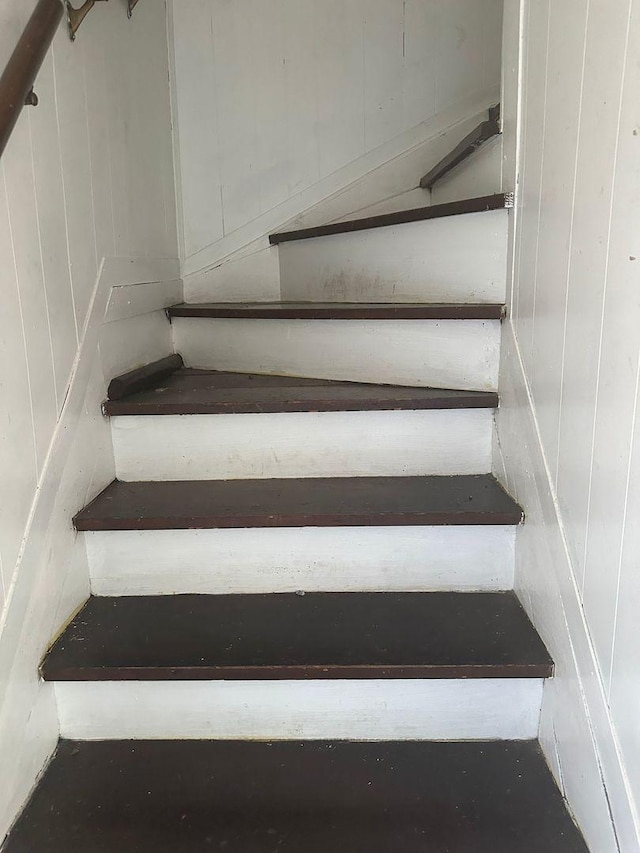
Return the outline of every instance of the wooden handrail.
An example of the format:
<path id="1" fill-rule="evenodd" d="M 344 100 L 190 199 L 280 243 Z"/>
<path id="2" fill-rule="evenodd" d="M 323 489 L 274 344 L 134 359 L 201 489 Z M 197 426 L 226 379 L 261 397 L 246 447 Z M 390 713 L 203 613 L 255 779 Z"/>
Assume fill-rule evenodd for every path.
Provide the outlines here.
<path id="1" fill-rule="evenodd" d="M 501 133 L 500 122 L 500 103 L 489 109 L 489 118 L 477 126 L 450 152 L 441 160 L 426 174 L 422 178 L 419 184 L 420 188 L 431 190 L 434 184 L 463 162 L 475 152 L 483 144 Z"/>
<path id="2" fill-rule="evenodd" d="M 39 0 L 14 50 L 0 79 L 0 155 L 3 153 L 21 111 L 30 94 L 36 77 L 52 41 L 63 14 L 63 6 L 60 0 Z"/>

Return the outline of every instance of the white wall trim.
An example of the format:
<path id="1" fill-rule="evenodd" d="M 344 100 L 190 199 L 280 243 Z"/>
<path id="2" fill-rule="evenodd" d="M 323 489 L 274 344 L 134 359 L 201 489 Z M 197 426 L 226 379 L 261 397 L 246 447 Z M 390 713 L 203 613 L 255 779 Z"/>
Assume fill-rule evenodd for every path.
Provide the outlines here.
<path id="1" fill-rule="evenodd" d="M 508 320 L 503 326 L 503 351 L 501 377 L 501 406 L 497 419 L 499 445 L 494 445 L 494 473 L 524 507 L 529 529 L 520 531 L 516 545 L 515 589 L 559 666 L 556 678 L 546 686 L 540 739 L 548 759 L 579 819 L 593 850 L 604 851 L 603 837 L 608 836 L 608 848 L 630 853 L 640 851 L 640 824 L 600 675 L 594 648 L 587 626 L 557 496 L 543 447 L 535 409 L 522 358 L 512 325 Z M 536 596 L 523 573 L 519 549 L 530 548 L 532 542 L 523 540 L 525 534 L 538 539 L 542 553 L 549 547 L 551 558 L 535 568 L 541 573 L 536 585 L 546 590 L 545 596 Z M 563 738 L 558 718 L 577 714 L 576 731 L 582 726 L 588 739 Z M 579 700 L 579 707 L 569 708 L 566 694 L 560 699 L 557 691 L 576 689 L 573 698 Z M 587 804 L 586 790 L 599 800 Z M 578 783 L 571 775 L 580 772 Z M 575 681 L 575 688 L 565 686 L 571 681 Z"/>
<path id="2" fill-rule="evenodd" d="M 269 233 L 286 225 L 289 221 L 328 199 L 335 197 L 339 205 L 332 211 L 334 220 L 366 205 L 361 201 L 355 208 L 350 192 L 353 185 L 387 164 L 433 142 L 441 142 L 443 136 L 454 135 L 459 125 L 497 101 L 499 94 L 495 89 L 462 100 L 452 107 L 442 111 L 433 117 L 367 153 L 240 228 L 185 258 L 183 262 L 183 273 L 185 277 L 213 267 L 257 241 L 264 241 Z M 432 160 L 438 160 L 440 153 L 434 159 L 427 149 L 424 153 L 424 171 L 428 170 Z M 386 196 L 382 194 L 371 199 L 369 203 L 380 201 Z M 252 250 L 257 251 L 264 247 L 261 243 L 254 246 Z M 403 191 L 403 186 L 394 190 L 393 195 Z M 419 183 L 421 174 L 416 174 L 415 185 Z"/>
<path id="3" fill-rule="evenodd" d="M 88 564 L 84 555 L 77 561 L 72 555 L 78 538 L 70 529 L 70 520 L 79 505 L 94 496 L 116 472 L 108 429 L 105 424 L 107 445 L 98 449 L 98 459 L 77 459 L 77 470 L 69 471 L 81 426 L 87 419 L 99 418 L 99 400 L 105 385 L 97 360 L 100 331 L 104 327 L 111 298 L 124 282 L 126 289 L 153 281 L 161 282 L 164 275 L 177 276 L 177 259 L 142 259 L 104 258 L 100 265 L 63 404 L 42 469 L 0 621 L 0 680 L 5 687 L 0 700 L 0 749 L 7 760 L 7 745 L 12 749 L 11 793 L 0 814 L 0 839 L 4 835 L 55 746 L 58 730 L 52 688 L 38 681 L 36 670 L 38 657 L 55 633 L 89 593 Z M 51 600 L 51 584 L 63 586 Z M 51 560 L 60 571 L 52 577 Z M 158 285 L 160 299 L 166 293 L 162 285 Z M 61 536 L 51 535 L 54 528 Z M 144 308 L 149 306 L 148 292 Z M 34 618 L 39 626 L 34 630 Z"/>

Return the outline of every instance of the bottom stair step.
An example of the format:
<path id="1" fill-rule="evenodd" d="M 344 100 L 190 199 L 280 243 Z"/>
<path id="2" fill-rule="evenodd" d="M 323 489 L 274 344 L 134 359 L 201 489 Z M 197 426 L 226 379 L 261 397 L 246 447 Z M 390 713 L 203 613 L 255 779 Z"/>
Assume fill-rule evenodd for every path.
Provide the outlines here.
<path id="1" fill-rule="evenodd" d="M 92 598 L 54 645 L 41 667 L 44 678 L 54 682 L 62 737 L 90 740 L 134 738 L 291 739 L 414 740 L 530 739 L 537 734 L 544 679 L 552 675 L 553 662 L 513 593 L 288 593 L 282 594 Z"/>
<path id="2" fill-rule="evenodd" d="M 191 853 L 210 850 L 237 853 L 455 853 L 587 853 L 587 849 L 568 812 L 536 742 L 416 743 L 286 743 L 187 741 L 115 741 L 94 743 L 63 741 L 9 840 L 3 853 Z"/>

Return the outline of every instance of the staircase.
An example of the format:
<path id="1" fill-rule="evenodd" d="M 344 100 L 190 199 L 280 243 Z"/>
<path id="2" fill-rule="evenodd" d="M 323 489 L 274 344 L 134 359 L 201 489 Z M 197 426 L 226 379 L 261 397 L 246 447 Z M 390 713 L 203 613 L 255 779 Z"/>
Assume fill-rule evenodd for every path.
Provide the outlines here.
<path id="1" fill-rule="evenodd" d="M 276 235 L 286 301 L 276 304 L 184 304 L 170 309 L 177 355 L 112 380 L 103 412 L 111 418 L 118 478 L 75 516 L 75 526 L 87 539 L 93 595 L 53 644 L 42 664 L 42 677 L 55 685 L 63 740 L 6 845 L 7 853 L 177 851 L 407 853 L 585 853 L 586 849 L 536 742 L 544 681 L 553 676 L 553 662 L 513 591 L 514 543 L 524 513 L 490 473 L 505 284 L 508 198 L 498 195 Z"/>

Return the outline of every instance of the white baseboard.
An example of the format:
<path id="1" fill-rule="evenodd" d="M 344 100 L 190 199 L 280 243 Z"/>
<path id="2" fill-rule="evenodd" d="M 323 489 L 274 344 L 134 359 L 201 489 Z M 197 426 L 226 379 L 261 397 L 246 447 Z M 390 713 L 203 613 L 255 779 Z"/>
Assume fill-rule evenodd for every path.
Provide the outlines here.
<path id="1" fill-rule="evenodd" d="M 540 736 L 544 751 L 594 853 L 637 852 L 640 848 L 637 819 L 620 754 L 573 573 L 554 487 L 545 458 L 529 388 L 512 326 L 508 321 L 504 326 L 500 389 L 501 403 L 497 418 L 499 446 L 494 451 L 494 472 L 525 510 L 526 524 L 519 530 L 516 546 L 515 589 L 556 663 L 556 675 L 545 687 Z"/>

